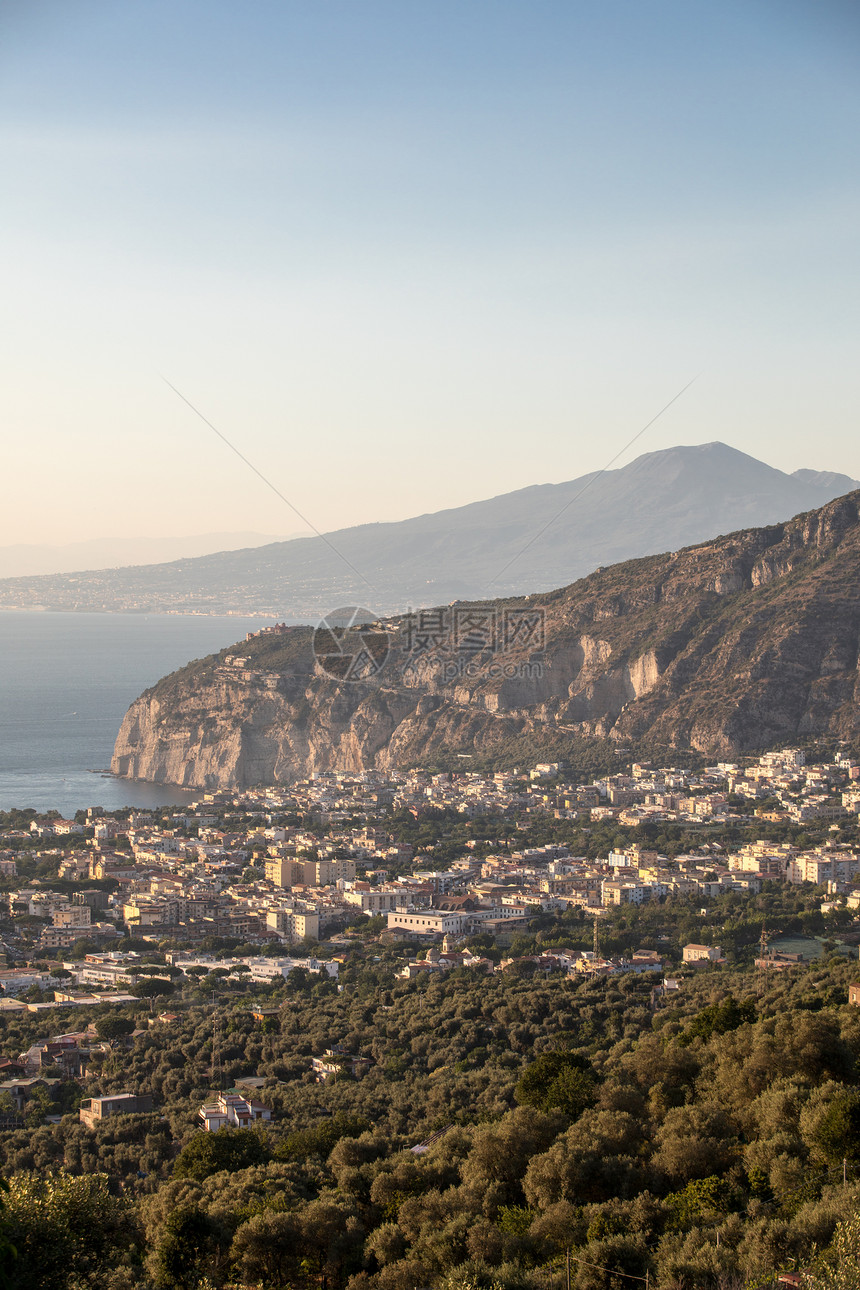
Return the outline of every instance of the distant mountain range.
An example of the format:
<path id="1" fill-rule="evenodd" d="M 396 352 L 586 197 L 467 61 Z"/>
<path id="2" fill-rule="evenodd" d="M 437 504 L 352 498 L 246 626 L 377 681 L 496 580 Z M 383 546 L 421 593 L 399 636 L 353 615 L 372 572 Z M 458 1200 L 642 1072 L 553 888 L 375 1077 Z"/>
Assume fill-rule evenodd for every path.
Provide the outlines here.
<path id="1" fill-rule="evenodd" d="M 250 548 L 285 541 L 296 535 L 267 535 L 254 532 L 216 532 L 185 537 L 100 538 L 58 545 L 18 543 L 0 547 L 0 578 L 23 577 L 73 572 L 86 569 L 117 568 L 187 559 L 224 551 Z"/>
<path id="2" fill-rule="evenodd" d="M 566 483 L 532 486 L 484 501 L 399 522 L 361 525 L 328 534 L 152 565 L 0 581 L 0 608 L 263 614 L 293 622 L 314 620 L 340 604 L 360 604 L 380 615 L 445 602 L 542 591 L 566 585 L 604 565 L 676 549 L 738 529 L 778 522 L 823 504 L 860 486 L 856 480 L 833 472 L 801 470 L 789 475 L 720 442 L 647 453 L 623 468 L 588 474 Z"/>

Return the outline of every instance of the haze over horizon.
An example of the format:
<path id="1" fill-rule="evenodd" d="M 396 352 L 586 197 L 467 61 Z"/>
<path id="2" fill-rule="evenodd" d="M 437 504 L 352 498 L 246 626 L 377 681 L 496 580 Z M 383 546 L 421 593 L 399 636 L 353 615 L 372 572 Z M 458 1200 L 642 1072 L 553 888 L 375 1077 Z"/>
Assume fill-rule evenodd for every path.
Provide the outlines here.
<path id="1" fill-rule="evenodd" d="M 727 3 L 714 10 L 661 0 L 653 4 L 442 0 L 431 9 L 380 0 L 357 7 L 340 0 L 317 7 L 265 0 L 240 12 L 222 0 L 131 0 L 120 7 L 98 0 L 71 7 L 51 1 L 4 10 L 0 123 L 5 166 L 3 413 L 10 489 L 0 519 L 0 546 L 83 542 L 113 534 L 295 533 L 301 526 L 280 499 L 163 382 L 165 377 L 321 532 L 417 515 L 601 470 L 694 375 L 698 380 L 616 463 L 672 446 L 722 440 L 779 469 L 831 470 L 859 478 L 856 288 L 860 186 L 852 158 L 860 122 L 860 15 L 842 2 Z"/>
<path id="2" fill-rule="evenodd" d="M 290 622 L 317 620 L 338 604 L 361 604 L 373 614 L 402 612 L 411 607 L 498 595 L 540 593 L 572 583 L 599 567 L 688 546 L 726 533 L 785 522 L 860 487 L 860 483 L 843 474 L 803 469 L 789 475 L 720 442 L 643 453 L 627 465 L 557 484 L 534 485 L 456 508 L 427 513 L 399 522 L 358 525 L 331 533 L 331 540 L 312 537 L 164 563 L 51 576 L 0 579 L 0 608 L 108 612 L 261 614 Z"/>

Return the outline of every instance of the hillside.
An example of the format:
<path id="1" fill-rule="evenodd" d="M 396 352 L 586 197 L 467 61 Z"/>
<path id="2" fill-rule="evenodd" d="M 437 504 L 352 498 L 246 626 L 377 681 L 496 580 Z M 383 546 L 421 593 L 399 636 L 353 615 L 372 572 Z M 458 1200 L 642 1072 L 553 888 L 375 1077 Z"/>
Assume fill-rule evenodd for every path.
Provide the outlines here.
<path id="1" fill-rule="evenodd" d="M 850 738 L 858 732 L 858 641 L 860 637 L 860 491 L 782 524 L 745 530 L 681 550 L 612 566 L 548 595 L 448 607 L 382 624 L 391 651 L 383 665 L 360 651 L 368 632 L 313 634 L 309 628 L 293 628 L 285 636 L 263 635 L 166 678 L 132 705 L 119 732 L 112 767 L 116 775 L 209 788 L 285 782 L 315 769 L 407 766 L 461 754 L 500 755 L 512 747 L 563 756 L 565 745 L 600 737 L 657 749 L 693 749 L 715 757 L 820 733 Z"/>
<path id="2" fill-rule="evenodd" d="M 807 470 L 788 475 L 724 444 L 714 443 L 645 454 L 624 468 L 583 476 L 565 483 L 528 487 L 491 499 L 394 523 L 368 524 L 330 533 L 328 542 L 314 537 L 159 564 L 52 576 L 0 580 L 0 608 L 262 614 L 293 621 L 314 621 L 340 603 L 360 603 L 387 615 L 408 608 L 497 595 L 519 595 L 565 585 L 603 565 L 688 545 L 734 529 L 772 523 L 819 506 L 859 485 L 845 475 Z"/>

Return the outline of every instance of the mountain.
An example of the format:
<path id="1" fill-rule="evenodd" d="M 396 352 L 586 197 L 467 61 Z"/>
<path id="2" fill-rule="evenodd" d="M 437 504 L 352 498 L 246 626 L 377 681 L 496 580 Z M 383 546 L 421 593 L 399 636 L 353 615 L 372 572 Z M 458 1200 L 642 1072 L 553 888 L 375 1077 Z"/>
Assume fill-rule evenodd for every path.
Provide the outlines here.
<path id="1" fill-rule="evenodd" d="M 858 482 L 846 475 L 837 472 L 821 471 L 816 471 L 808 469 L 799 469 L 791 473 L 791 477 L 803 483 L 820 487 L 828 491 L 832 491 L 834 496 L 838 496 L 850 491 L 858 486 Z"/>
<path id="2" fill-rule="evenodd" d="M 103 538 L 59 545 L 27 544 L 21 543 L 0 547 L 0 577 L 5 578 L 73 572 L 81 569 L 111 568 L 192 558 L 223 551 L 267 545 L 281 539 L 253 532 L 218 532 L 186 537 L 124 538 Z"/>
<path id="3" fill-rule="evenodd" d="M 307 538 L 158 565 L 0 582 L 0 607 L 68 609 L 258 613 L 293 621 L 315 620 L 338 604 L 357 603 L 387 615 L 415 606 L 541 590 L 564 585 L 602 565 L 680 547 L 741 527 L 772 523 L 821 505 L 858 484 L 847 477 L 813 470 L 788 475 L 720 442 L 645 454 L 624 468 L 589 474 L 566 483 L 533 486 L 484 501 L 395 523 L 371 524 L 336 531 L 322 538 Z"/>
<path id="4" fill-rule="evenodd" d="M 860 490 L 784 523 L 734 533 L 680 550 L 615 565 L 549 594 L 451 606 L 378 623 L 348 622 L 267 632 L 165 678 L 131 705 L 117 738 L 112 768 L 118 775 L 211 789 L 287 782 L 312 770 L 405 767 L 457 756 L 570 757 L 583 740 L 608 739 L 656 752 L 692 748 L 715 758 L 820 734 L 850 739 L 860 734 Z"/>

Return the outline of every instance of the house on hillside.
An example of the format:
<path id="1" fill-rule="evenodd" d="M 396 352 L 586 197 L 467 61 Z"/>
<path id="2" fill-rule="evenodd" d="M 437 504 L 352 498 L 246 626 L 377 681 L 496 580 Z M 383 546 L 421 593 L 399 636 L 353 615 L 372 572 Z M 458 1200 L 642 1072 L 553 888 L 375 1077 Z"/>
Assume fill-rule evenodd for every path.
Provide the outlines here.
<path id="1" fill-rule="evenodd" d="M 27 1052 L 20 1055 L 19 1060 L 25 1067 L 29 1074 L 36 1074 L 45 1069 L 50 1071 L 58 1069 L 68 1078 L 77 1078 L 85 1075 L 91 1055 L 90 1045 L 79 1046 L 77 1042 L 64 1042 L 60 1040 L 48 1040 L 31 1046 Z M 103 1051 L 104 1045 L 97 1045 L 97 1051 Z"/>
<path id="2" fill-rule="evenodd" d="M 682 950 L 683 963 L 696 966 L 709 963 L 725 963 L 720 946 L 713 947 L 691 943 L 684 946 Z"/>
<path id="3" fill-rule="evenodd" d="M 114 1114 L 143 1114 L 153 1111 L 153 1096 L 148 1094 L 118 1093 L 89 1099 L 81 1103 L 79 1118 L 88 1128 L 93 1129 L 98 1121 Z"/>
<path id="4" fill-rule="evenodd" d="M 0 1081 L 0 1093 L 8 1093 L 17 1111 L 22 1113 L 30 1096 L 38 1089 L 52 1090 L 58 1081 L 50 1081 L 37 1076 L 32 1076 L 28 1078 L 18 1078 Z"/>
<path id="5" fill-rule="evenodd" d="M 271 1111 L 253 1098 L 245 1098 L 234 1090 L 218 1094 L 217 1099 L 202 1106 L 198 1113 L 203 1129 L 210 1132 L 226 1127 L 247 1128 L 260 1121 L 265 1122 L 271 1120 Z"/>
<path id="6" fill-rule="evenodd" d="M 354 1078 L 358 1078 L 365 1074 L 372 1064 L 371 1059 L 350 1053 L 344 1049 L 342 1045 L 336 1044 L 326 1050 L 323 1056 L 312 1058 L 312 1069 L 318 1082 L 324 1082 L 331 1077 L 347 1073 Z"/>

